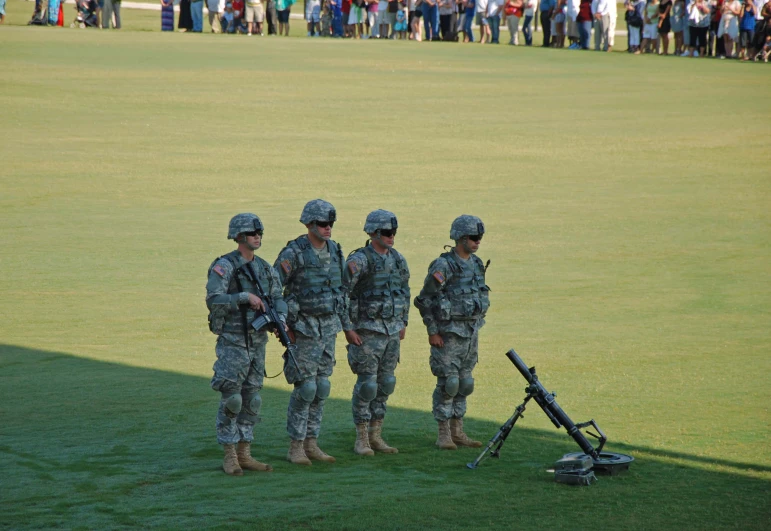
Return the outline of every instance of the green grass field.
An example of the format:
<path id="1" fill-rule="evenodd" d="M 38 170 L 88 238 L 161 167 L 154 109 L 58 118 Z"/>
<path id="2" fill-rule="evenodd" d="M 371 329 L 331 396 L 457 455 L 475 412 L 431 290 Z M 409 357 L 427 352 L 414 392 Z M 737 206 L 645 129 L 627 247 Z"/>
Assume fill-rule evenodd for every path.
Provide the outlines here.
<path id="1" fill-rule="evenodd" d="M 768 529 L 771 515 L 770 386 L 771 205 L 768 89 L 771 71 L 766 65 L 504 47 L 161 34 L 156 31 L 157 13 L 126 11 L 126 32 L 0 26 L 0 270 L 0 528 L 83 528 L 528 529 Z M 477 450 L 436 451 L 426 333 L 414 311 L 403 349 L 384 433 L 400 454 L 356 457 L 349 401 L 354 378 L 347 366 L 342 334 L 320 443 L 339 462 L 300 469 L 286 462 L 285 412 L 290 388 L 281 378 L 267 380 L 254 454 L 272 464 L 275 472 L 232 478 L 223 474 L 213 426 L 218 397 L 209 387 L 214 341 L 206 326 L 204 279 L 211 260 L 232 248 L 225 236 L 229 217 L 244 210 L 259 213 L 267 227 L 262 256 L 272 262 L 284 243 L 304 231 L 297 219 L 304 202 L 318 196 L 333 202 L 340 214 L 334 236 L 347 252 L 364 243 L 363 220 L 370 210 L 387 207 L 400 217 L 397 245 L 410 263 L 416 295 L 429 262 L 447 245 L 450 221 L 461 212 L 480 215 L 488 228 L 479 256 L 492 261 L 488 274 L 493 304 L 481 338 L 475 393 L 469 398 L 468 432 L 488 440 L 523 397 L 524 381 L 503 355 L 512 346 L 530 364 L 576 422 L 595 418 L 609 436 L 608 449 L 636 457 L 630 472 L 584 489 L 555 484 L 547 470 L 556 459 L 578 447 L 533 405 L 506 443 L 501 457 L 472 472 L 465 467 Z M 9 0 L 9 23 L 26 23 L 32 4 Z M 268 374 L 280 370 L 279 345 L 268 345 Z"/>

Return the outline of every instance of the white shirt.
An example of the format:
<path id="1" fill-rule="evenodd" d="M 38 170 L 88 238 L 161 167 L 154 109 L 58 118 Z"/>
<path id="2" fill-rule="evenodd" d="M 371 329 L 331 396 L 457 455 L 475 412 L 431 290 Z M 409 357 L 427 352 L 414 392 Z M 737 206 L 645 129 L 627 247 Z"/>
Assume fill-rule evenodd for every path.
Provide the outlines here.
<path id="1" fill-rule="evenodd" d="M 609 1 L 607 0 L 592 0 L 592 6 L 591 10 L 593 15 L 599 14 L 602 15 L 609 15 L 608 11 L 609 9 L 608 5 Z"/>
<path id="2" fill-rule="evenodd" d="M 475 12 L 479 14 L 483 17 L 485 17 L 488 3 L 488 0 L 477 0 L 476 5 L 476 10 Z"/>
<path id="3" fill-rule="evenodd" d="M 525 5 L 526 7 L 524 11 L 524 15 L 527 16 L 533 16 L 537 7 L 537 3 L 536 0 L 526 0 Z"/>
<path id="4" fill-rule="evenodd" d="M 769 2 L 769 0 L 753 0 L 756 10 L 755 16 L 757 21 L 763 20 L 763 18 L 761 14 L 763 8 L 765 4 Z"/>
<path id="5" fill-rule="evenodd" d="M 500 14 L 504 1 L 505 0 L 489 0 L 487 6 L 487 17 L 495 16 Z"/>
<path id="6" fill-rule="evenodd" d="M 580 0 L 568 0 L 567 7 L 567 15 L 571 20 L 575 21 L 579 12 L 580 6 Z"/>
<path id="7" fill-rule="evenodd" d="M 609 0 L 608 3 L 608 13 L 611 19 L 617 19 L 617 5 L 615 0 Z"/>

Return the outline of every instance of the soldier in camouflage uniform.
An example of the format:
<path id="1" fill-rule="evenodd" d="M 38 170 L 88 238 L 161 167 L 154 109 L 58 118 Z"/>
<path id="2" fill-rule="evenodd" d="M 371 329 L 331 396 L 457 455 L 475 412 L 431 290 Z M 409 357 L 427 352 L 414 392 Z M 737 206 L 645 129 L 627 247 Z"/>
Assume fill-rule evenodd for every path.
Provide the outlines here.
<path id="1" fill-rule="evenodd" d="M 472 371 L 478 360 L 478 331 L 485 323 L 484 318 L 489 306 L 489 289 L 485 282 L 486 267 L 476 255 L 484 232 L 484 224 L 477 216 L 461 215 L 452 222 L 450 236 L 457 245 L 431 263 L 421 292 L 414 302 L 426 325 L 431 347 L 430 364 L 432 372 L 437 378 L 437 384 L 433 394 L 433 414 L 438 423 L 439 435 L 436 443 L 439 448 L 453 450 L 460 446 L 481 447 L 481 442 L 470 439 L 463 431 L 463 420 L 466 410 L 466 399 L 473 392 L 474 386 Z"/>
<path id="2" fill-rule="evenodd" d="M 308 228 L 308 233 L 288 243 L 280 253 L 274 265 L 284 285 L 284 294 L 288 309 L 287 323 L 290 337 L 297 347 L 294 355 L 299 366 L 299 372 L 292 363 L 284 366 L 287 382 L 294 385 L 287 412 L 287 431 L 291 439 L 288 460 L 294 464 L 311 465 L 311 459 L 333 463 L 335 459 L 321 450 L 317 443 L 325 400 L 329 395 L 331 386 L 329 380 L 335 364 L 335 337 L 348 323 L 347 301 L 342 283 L 344 260 L 340 246 L 330 239 L 337 212 L 330 203 L 317 199 L 306 203 L 299 220 Z"/>
<path id="3" fill-rule="evenodd" d="M 349 306 L 351 325 L 344 330 L 348 344 L 348 361 L 353 373 L 359 375 L 353 390 L 352 409 L 357 435 L 354 451 L 360 455 L 374 455 L 374 450 L 386 453 L 398 453 L 397 449 L 389 446 L 382 438 L 382 428 L 388 396 L 394 391 L 396 380 L 394 373 L 400 354 L 400 342 L 404 339 L 408 318 L 410 298 L 408 265 L 402 255 L 393 248 L 398 223 L 395 214 L 384 210 L 376 210 L 367 215 L 364 230 L 370 237 L 369 245 L 355 251 L 348 257 L 344 277 L 344 284 L 350 297 Z"/>
<path id="4" fill-rule="evenodd" d="M 257 332 L 248 325 L 266 308 L 258 295 L 257 281 L 267 296 L 272 297 L 276 311 L 285 318 L 287 309 L 282 297 L 280 279 L 270 264 L 253 254 L 261 245 L 263 226 L 260 219 L 254 214 L 245 213 L 234 216 L 229 225 L 228 238 L 236 241 L 239 248 L 213 261 L 208 271 L 206 303 L 210 311 L 209 322 L 211 331 L 219 336 L 216 345 L 216 359 L 211 387 L 222 394 L 216 420 L 217 441 L 224 446 L 225 455 L 223 469 L 228 475 L 243 475 L 243 469 L 258 471 L 271 471 L 272 467 L 254 460 L 250 453 L 254 424 L 260 421 L 261 398 L 259 393 L 262 387 L 265 368 L 265 349 L 268 338 L 265 330 Z"/>

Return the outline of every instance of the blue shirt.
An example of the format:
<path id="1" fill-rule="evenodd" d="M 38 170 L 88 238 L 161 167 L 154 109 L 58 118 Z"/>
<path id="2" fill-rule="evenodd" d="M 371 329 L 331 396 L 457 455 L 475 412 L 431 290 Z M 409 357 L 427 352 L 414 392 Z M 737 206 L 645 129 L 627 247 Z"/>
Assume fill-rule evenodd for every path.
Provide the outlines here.
<path id="1" fill-rule="evenodd" d="M 751 13 L 746 10 L 742 17 L 740 25 L 740 30 L 751 31 L 755 31 L 756 21 L 754 13 Z"/>
<path id="2" fill-rule="evenodd" d="M 555 0 L 541 0 L 540 5 L 540 12 L 543 13 L 547 13 L 557 5 L 557 1 Z"/>

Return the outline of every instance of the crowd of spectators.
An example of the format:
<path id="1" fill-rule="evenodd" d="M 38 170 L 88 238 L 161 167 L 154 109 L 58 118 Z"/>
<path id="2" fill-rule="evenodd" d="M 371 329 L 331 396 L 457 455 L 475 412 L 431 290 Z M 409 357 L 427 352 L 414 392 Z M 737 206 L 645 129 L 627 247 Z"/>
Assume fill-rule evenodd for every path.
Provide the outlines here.
<path id="1" fill-rule="evenodd" d="M 625 4 L 630 50 L 634 53 L 658 53 L 666 56 L 670 53 L 669 38 L 670 31 L 674 37 L 672 53 L 685 57 L 699 57 L 714 56 L 722 59 L 733 58 L 748 60 L 758 58 L 767 61 L 771 44 L 771 3 L 767 0 L 627 0 Z"/>
<path id="2" fill-rule="evenodd" d="M 535 26 L 540 22 L 543 37 L 542 46 L 578 50 L 589 50 L 593 35 L 593 49 L 599 51 L 612 52 L 620 7 L 612 0 L 304 0 L 304 17 L 308 36 L 360 39 L 399 39 L 499 44 L 501 25 L 508 28 L 508 45 L 519 45 L 519 32 L 523 33 L 525 46 L 532 46 Z M 654 53 L 664 55 L 768 60 L 771 49 L 771 0 L 624 0 L 623 11 L 628 37 L 628 52 L 635 54 Z M 251 36 L 268 34 L 289 35 L 291 9 L 296 0 L 177 0 L 179 5 L 178 31 L 200 32 L 204 30 L 204 1 L 208 11 L 209 28 L 214 33 L 237 33 Z M 78 25 L 120 28 L 120 0 L 77 0 Z M 55 24 L 57 16 L 61 19 L 59 0 L 36 0 L 35 15 L 30 23 Z M 161 30 L 174 31 L 174 0 L 161 0 Z"/>

